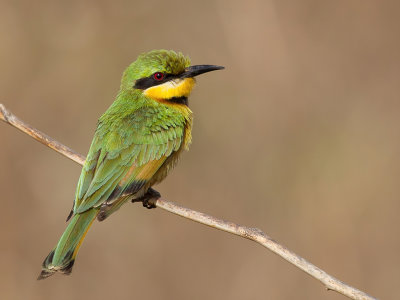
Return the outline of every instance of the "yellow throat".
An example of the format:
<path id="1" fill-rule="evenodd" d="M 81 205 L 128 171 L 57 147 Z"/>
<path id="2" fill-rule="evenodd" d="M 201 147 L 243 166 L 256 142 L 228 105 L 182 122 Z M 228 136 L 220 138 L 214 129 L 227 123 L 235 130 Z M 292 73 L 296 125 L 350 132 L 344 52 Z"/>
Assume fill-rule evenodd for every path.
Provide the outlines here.
<path id="1" fill-rule="evenodd" d="M 151 98 L 156 100 L 176 98 L 183 97 L 188 97 L 190 94 L 195 84 L 195 78 L 185 78 L 183 79 L 179 78 L 177 79 L 171 80 L 159 85 L 153 86 L 146 89 L 143 92 L 144 95 Z"/>

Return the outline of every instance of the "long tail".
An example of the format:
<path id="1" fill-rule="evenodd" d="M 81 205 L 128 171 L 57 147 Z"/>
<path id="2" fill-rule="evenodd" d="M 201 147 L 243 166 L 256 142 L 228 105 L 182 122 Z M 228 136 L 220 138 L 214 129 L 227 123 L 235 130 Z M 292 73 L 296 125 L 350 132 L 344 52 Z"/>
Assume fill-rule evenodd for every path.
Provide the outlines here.
<path id="1" fill-rule="evenodd" d="M 71 273 L 78 250 L 85 237 L 86 233 L 95 219 L 99 211 L 96 207 L 82 213 L 74 215 L 71 220 L 56 246 L 45 259 L 42 265 L 42 270 L 38 278 L 38 280 L 44 279 L 52 275 L 56 272 L 59 272 L 68 275 Z"/>

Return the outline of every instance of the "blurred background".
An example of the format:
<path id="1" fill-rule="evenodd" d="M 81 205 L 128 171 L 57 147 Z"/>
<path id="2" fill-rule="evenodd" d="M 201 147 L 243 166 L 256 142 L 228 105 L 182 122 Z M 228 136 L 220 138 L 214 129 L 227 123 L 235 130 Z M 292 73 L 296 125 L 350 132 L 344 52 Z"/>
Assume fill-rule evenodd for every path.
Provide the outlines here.
<path id="1" fill-rule="evenodd" d="M 189 102 L 195 114 L 194 139 L 190 152 L 184 154 L 179 165 L 158 188 L 165 198 L 197 210 L 245 225 L 258 227 L 297 253 L 345 282 L 382 299 L 398 299 L 400 276 L 399 178 L 400 174 L 400 25 L 398 1 L 245 1 L 114 1 L 0 1 L 0 101 L 20 118 L 83 154 L 88 150 L 98 117 L 108 108 L 117 93 L 122 72 L 140 53 L 154 49 L 173 49 L 189 55 L 194 64 L 217 64 L 227 69 L 201 76 Z M 159 209 L 149 211 L 138 205 L 128 204 L 106 221 L 94 224 L 80 251 L 72 277 L 56 275 L 44 281 L 36 281 L 43 259 L 57 242 L 66 225 L 64 221 L 71 207 L 80 170 L 78 165 L 5 124 L 0 124 L 0 182 L 2 211 L 0 221 L 0 299 L 345 299 L 341 295 L 326 291 L 320 283 L 257 244 L 178 217 Z"/>

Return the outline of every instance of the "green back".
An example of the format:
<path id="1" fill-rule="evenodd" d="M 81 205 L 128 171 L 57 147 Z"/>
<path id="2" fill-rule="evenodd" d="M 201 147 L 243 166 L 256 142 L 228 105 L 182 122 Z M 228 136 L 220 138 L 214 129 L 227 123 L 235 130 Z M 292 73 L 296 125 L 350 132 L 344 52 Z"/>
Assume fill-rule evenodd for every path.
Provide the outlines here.
<path id="1" fill-rule="evenodd" d="M 97 207 L 108 200 L 117 199 L 126 191 L 133 193 L 137 192 L 157 171 L 169 155 L 180 148 L 184 137 L 185 125 L 190 117 L 183 115 L 179 109 L 158 102 L 143 96 L 142 91 L 133 88 L 136 79 L 149 76 L 155 72 L 181 73 L 190 64 L 190 60 L 182 54 L 164 50 L 157 50 L 142 55 L 126 69 L 122 78 L 121 88 L 116 100 L 100 119 L 77 186 L 73 212 L 80 213 L 93 207 Z M 148 163 L 157 160 L 157 163 Z"/>

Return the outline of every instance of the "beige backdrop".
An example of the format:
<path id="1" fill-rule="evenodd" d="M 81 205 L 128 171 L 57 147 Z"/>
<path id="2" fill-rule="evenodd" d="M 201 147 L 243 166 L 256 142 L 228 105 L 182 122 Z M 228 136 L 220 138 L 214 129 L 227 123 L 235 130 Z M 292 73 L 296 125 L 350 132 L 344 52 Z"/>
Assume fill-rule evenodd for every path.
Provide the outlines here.
<path id="1" fill-rule="evenodd" d="M 158 48 L 174 49 L 189 54 L 194 64 L 219 64 L 227 69 L 201 76 L 189 102 L 195 114 L 194 141 L 190 152 L 184 155 L 178 167 L 159 188 L 165 198 L 204 212 L 243 224 L 259 227 L 285 245 L 335 276 L 381 299 L 398 299 L 400 278 L 399 163 L 400 143 L 400 25 L 398 1 L 246 1 L 122 1 L 0 1 L 0 101 L 21 118 L 83 154 L 89 147 L 97 119 L 109 106 L 117 92 L 122 71 L 139 53 Z M 149 211 L 137 205 L 127 205 L 105 222 L 93 225 L 79 254 L 72 277 L 57 276 L 36 282 L 42 260 L 56 243 L 65 226 L 65 219 L 72 204 L 80 167 L 8 126 L 0 123 L 0 187 L 1 191 L 0 244 L 0 299 L 345 299 L 340 295 L 326 291 L 318 282 L 258 245 L 169 214 L 159 209 Z"/>

